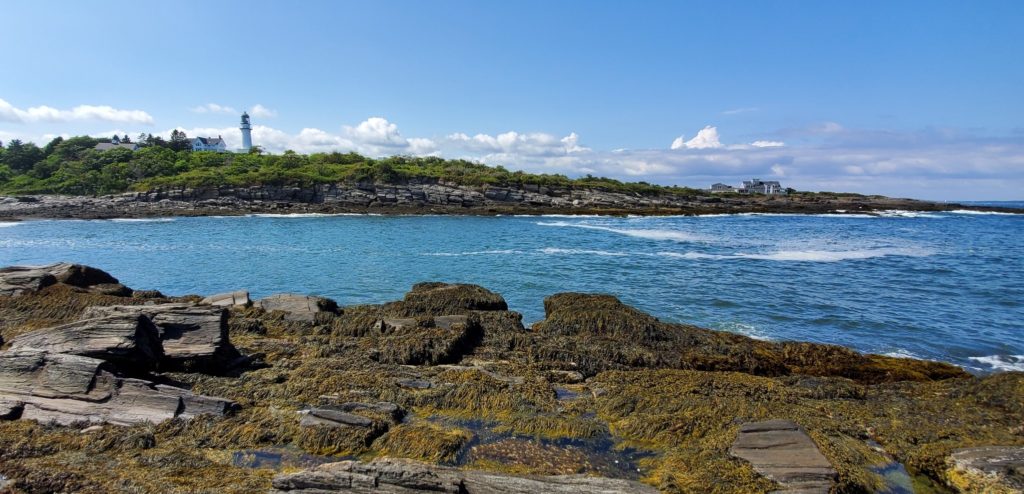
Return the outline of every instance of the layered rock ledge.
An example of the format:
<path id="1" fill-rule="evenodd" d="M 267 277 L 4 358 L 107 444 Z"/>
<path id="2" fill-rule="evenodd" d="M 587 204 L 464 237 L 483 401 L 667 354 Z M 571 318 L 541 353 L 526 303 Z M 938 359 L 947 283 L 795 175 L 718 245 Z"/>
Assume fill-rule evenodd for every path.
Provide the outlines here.
<path id="1" fill-rule="evenodd" d="M 660 320 L 605 294 L 561 293 L 545 299 L 545 319 L 528 328 L 500 295 L 480 286 L 434 282 L 416 284 L 403 299 L 376 305 L 342 306 L 324 297 L 290 294 L 251 299 L 247 292 L 169 297 L 159 292 L 127 288 L 99 269 L 65 263 L 48 266 L 0 268 L 0 403 L 0 479 L 8 492 L 606 492 L 886 492 L 910 484 L 963 492 L 1020 492 L 1024 425 L 1024 372 L 973 376 L 949 364 L 858 353 L 844 347 L 798 342 L 772 342 Z"/>
<path id="2" fill-rule="evenodd" d="M 49 195 L 0 197 L 0 219 L 57 218 L 96 218 L 221 215 L 261 213 L 349 213 L 489 215 L 498 214 L 631 214 L 658 215 L 713 214 L 750 212 L 805 213 L 847 212 L 860 213 L 889 210 L 936 211 L 959 209 L 1016 212 L 1020 210 L 971 206 L 875 196 L 840 195 L 751 196 L 681 195 L 643 195 L 588 188 L 551 187 L 531 184 L 500 186 L 467 186 L 433 180 L 414 180 L 401 184 L 361 183 L 324 184 L 306 187 L 280 186 L 164 188 L 109 196 L 93 197 Z"/>

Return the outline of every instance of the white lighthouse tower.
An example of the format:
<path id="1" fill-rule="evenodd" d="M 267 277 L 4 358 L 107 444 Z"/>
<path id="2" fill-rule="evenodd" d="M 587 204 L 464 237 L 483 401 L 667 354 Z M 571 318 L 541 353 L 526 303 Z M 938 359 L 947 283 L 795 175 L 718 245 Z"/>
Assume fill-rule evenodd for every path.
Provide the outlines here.
<path id="1" fill-rule="evenodd" d="M 250 151 L 252 147 L 251 128 L 249 116 L 245 111 L 241 117 L 241 125 L 240 129 L 242 134 L 242 147 L 243 151 L 248 152 Z"/>

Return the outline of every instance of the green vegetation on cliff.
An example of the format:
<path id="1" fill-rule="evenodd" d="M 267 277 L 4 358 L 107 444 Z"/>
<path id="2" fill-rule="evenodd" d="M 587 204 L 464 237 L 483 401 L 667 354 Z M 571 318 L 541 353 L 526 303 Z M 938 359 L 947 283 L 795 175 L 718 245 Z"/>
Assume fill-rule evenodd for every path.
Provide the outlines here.
<path id="1" fill-rule="evenodd" d="M 643 182 L 625 183 L 613 179 L 589 176 L 573 179 L 559 174 L 533 174 L 461 160 L 451 160 L 434 157 L 397 156 L 375 159 L 352 153 L 317 153 L 305 155 L 286 150 L 283 154 L 194 152 L 181 145 L 185 138 L 181 134 L 170 142 L 151 136 L 139 136 L 140 149 L 117 148 L 101 151 L 94 149 L 97 144 L 107 140 L 83 136 L 65 139 L 58 137 L 42 148 L 15 139 L 0 148 L 0 194 L 44 194 L 101 195 L 171 186 L 195 187 L 208 186 L 247 186 L 270 185 L 309 186 L 314 184 L 371 182 L 380 183 L 403 183 L 413 180 L 440 181 L 469 186 L 496 185 L 504 186 L 531 185 L 570 188 L 593 188 L 645 195 L 693 195 L 697 190 L 681 187 L 664 187 Z"/>

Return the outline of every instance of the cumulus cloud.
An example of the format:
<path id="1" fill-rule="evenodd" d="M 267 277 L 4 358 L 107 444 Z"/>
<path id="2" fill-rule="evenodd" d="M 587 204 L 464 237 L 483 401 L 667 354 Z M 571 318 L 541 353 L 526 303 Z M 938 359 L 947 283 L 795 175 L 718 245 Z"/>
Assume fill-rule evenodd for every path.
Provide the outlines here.
<path id="1" fill-rule="evenodd" d="M 272 118 L 277 116 L 277 111 L 268 108 L 260 104 L 256 104 L 248 112 L 252 117 L 257 118 Z"/>
<path id="2" fill-rule="evenodd" d="M 149 114 L 141 110 L 124 110 L 102 105 L 80 105 L 68 110 L 62 110 L 44 105 L 22 109 L 15 107 L 7 101 L 0 99 L 0 121 L 19 123 L 90 121 L 101 121 L 143 124 L 151 124 L 155 121 Z"/>
<path id="3" fill-rule="evenodd" d="M 233 107 L 225 106 L 214 103 L 209 103 L 190 108 L 190 112 L 203 114 L 204 113 L 215 113 L 232 114 L 237 113 Z"/>
<path id="4" fill-rule="evenodd" d="M 562 138 L 546 133 L 522 133 L 511 131 L 493 136 L 486 134 L 477 134 L 471 137 L 464 133 L 457 133 L 447 136 L 448 141 L 466 150 L 491 154 L 511 154 L 538 157 L 537 156 L 553 157 L 589 151 L 589 149 L 579 145 L 579 136 L 574 132 Z"/>
<path id="5" fill-rule="evenodd" d="M 263 125 L 254 125 L 252 129 L 253 143 L 270 152 L 281 152 L 288 150 L 304 153 L 343 151 L 352 151 L 371 156 L 381 156 L 399 154 L 428 155 L 437 152 L 437 145 L 433 140 L 426 138 L 406 138 L 401 135 L 397 126 L 380 117 L 373 117 L 354 126 L 346 126 L 336 133 L 314 128 L 303 128 L 297 133 L 291 133 Z M 237 149 L 241 147 L 241 134 L 237 127 L 205 127 L 169 129 L 159 134 L 168 139 L 172 130 L 184 131 L 188 137 L 222 137 L 228 149 Z"/>
<path id="6" fill-rule="evenodd" d="M 670 148 L 674 150 L 677 149 L 699 149 L 720 148 L 722 147 L 716 127 L 708 125 L 701 129 L 694 138 L 686 141 L 684 136 L 680 136 L 673 141 Z"/>

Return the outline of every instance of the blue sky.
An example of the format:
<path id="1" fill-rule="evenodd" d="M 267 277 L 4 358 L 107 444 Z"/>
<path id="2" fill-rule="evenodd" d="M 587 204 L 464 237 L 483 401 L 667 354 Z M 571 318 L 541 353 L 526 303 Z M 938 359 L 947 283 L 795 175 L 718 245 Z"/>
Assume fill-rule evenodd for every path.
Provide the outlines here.
<path id="1" fill-rule="evenodd" d="M 131 133 L 167 134 L 176 127 L 194 135 L 220 134 L 238 146 L 237 115 L 245 108 L 254 114 L 255 142 L 272 151 L 354 150 L 372 155 L 428 154 L 475 159 L 510 168 L 700 186 L 758 176 L 803 189 L 840 190 L 940 199 L 1024 199 L 1024 62 L 1024 2 L 645 2 L 172 2 L 5 2 L 0 45 L 5 48 L 0 86 L 0 141 L 17 137 L 42 143 L 56 135 Z"/>

